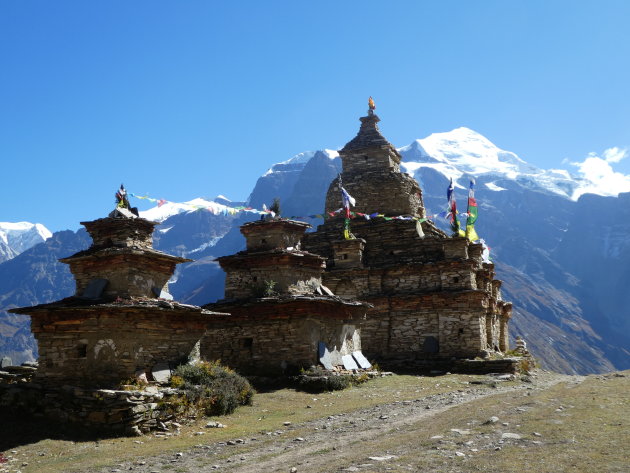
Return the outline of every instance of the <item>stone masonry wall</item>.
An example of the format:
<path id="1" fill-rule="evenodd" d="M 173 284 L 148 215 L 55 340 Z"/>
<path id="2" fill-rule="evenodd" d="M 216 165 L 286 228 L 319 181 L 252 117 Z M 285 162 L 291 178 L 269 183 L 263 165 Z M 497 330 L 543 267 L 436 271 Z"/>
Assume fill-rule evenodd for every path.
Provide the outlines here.
<path id="1" fill-rule="evenodd" d="M 157 429 L 159 424 L 173 418 L 173 414 L 177 409 L 177 391 L 173 389 L 131 391 L 100 389 L 89 389 L 67 385 L 59 387 L 44 387 L 38 383 L 0 384 L 0 410 L 9 408 L 32 415 L 42 416 L 81 428 L 96 429 L 102 433 L 137 435 Z"/>
<path id="2" fill-rule="evenodd" d="M 113 248 L 111 255 L 107 258 L 85 258 L 70 262 L 70 267 L 75 277 L 76 283 L 76 294 L 81 295 L 91 280 L 97 278 L 103 278 L 109 281 L 104 292 L 104 296 L 139 297 L 154 297 L 153 288 L 168 290 L 168 281 L 175 270 L 176 262 L 155 257 L 151 254 L 119 252 Z"/>
<path id="3" fill-rule="evenodd" d="M 146 308 L 141 311 L 123 307 L 117 308 L 105 308 L 101 306 L 96 310 L 85 309 L 79 310 L 66 309 L 45 314 L 39 313 L 32 318 L 32 330 L 38 341 L 39 351 L 39 369 L 37 375 L 39 381 L 48 385 L 74 384 L 95 387 L 111 387 L 135 377 L 138 371 L 149 372 L 157 364 L 176 364 L 186 359 L 206 329 L 207 317 L 186 314 L 184 318 L 179 314 L 154 308 Z"/>
<path id="4" fill-rule="evenodd" d="M 374 357 L 407 357 L 411 359 L 438 354 L 442 356 L 475 357 L 488 348 L 485 331 L 485 321 L 487 302 L 481 293 L 471 291 L 450 294 L 440 293 L 417 295 L 366 298 L 367 302 L 373 304 L 374 308 L 369 310 L 367 319 L 362 325 L 362 342 L 365 354 Z M 436 340 L 439 352 L 432 351 L 433 344 L 429 337 Z"/>
<path id="5" fill-rule="evenodd" d="M 276 292 L 296 295 L 314 293 L 316 288 L 321 284 L 321 276 L 324 266 L 324 260 L 318 256 L 302 252 L 271 252 L 246 253 L 219 258 L 221 266 L 226 272 L 226 282 L 225 295 L 226 299 L 235 299 L 255 297 L 261 297 L 265 286 L 271 282 L 275 283 L 273 288 Z"/>
<path id="6" fill-rule="evenodd" d="M 418 236 L 414 222 L 404 221 L 363 220 L 357 219 L 351 222 L 352 233 L 365 240 L 361 261 L 353 266 L 336 268 L 334 260 L 328 260 L 328 268 L 322 280 L 336 295 L 344 298 L 364 300 L 374 305 L 362 327 L 362 339 L 365 352 L 371 355 L 404 356 L 431 356 L 437 345 L 441 356 L 474 357 L 489 349 L 505 349 L 501 341 L 510 314 L 503 309 L 504 303 L 498 302 L 500 282 L 494 280 L 493 264 L 483 264 L 481 258 L 481 245 L 470 244 L 465 238 L 449 238 L 426 223 L 425 237 Z M 331 219 L 305 238 L 303 248 L 330 258 L 341 236 L 341 223 Z"/>
<path id="7" fill-rule="evenodd" d="M 429 222 L 422 222 L 422 228 L 426 238 L 421 238 L 418 234 L 415 221 L 392 220 L 388 221 L 377 218 L 367 221 L 361 218 L 351 220 L 351 232 L 358 238 L 363 238 L 366 242 L 363 252 L 363 266 L 394 265 L 400 263 L 419 263 L 440 261 L 446 259 L 445 252 L 445 246 L 452 245 L 451 240 Z M 306 234 L 302 244 L 304 250 L 320 255 L 326 259 L 326 266 L 328 270 L 334 267 L 333 242 L 343 239 L 343 218 L 333 218 L 317 228 L 317 232 Z"/>
<path id="8" fill-rule="evenodd" d="M 407 174 L 392 172 L 379 172 L 375 172 L 363 174 L 358 178 L 342 173 L 343 186 L 349 194 L 355 198 L 357 203 L 352 211 L 371 214 L 376 212 L 388 215 L 411 215 L 423 217 L 424 213 L 422 194 L 417 182 Z M 342 207 L 341 191 L 338 177 L 331 184 L 326 196 L 326 212 L 333 212 Z M 389 188 L 386 193 L 380 192 L 381 186 Z"/>
<path id="9" fill-rule="evenodd" d="M 132 247 L 140 249 L 152 249 L 152 233 L 157 223 L 140 218 L 103 218 L 92 221 L 81 222 L 86 228 L 93 240 L 93 247 L 99 248 L 112 246 L 121 248 L 126 247 Z"/>
<path id="10" fill-rule="evenodd" d="M 302 367 L 307 368 L 318 363 L 318 342 L 324 342 L 332 354 L 345 355 L 357 350 L 361 350 L 360 332 L 356 325 L 348 321 L 333 319 L 324 320 L 320 318 L 291 316 L 283 319 L 252 319 L 235 322 L 215 323 L 209 326 L 201 345 L 201 354 L 204 359 L 217 360 L 245 374 L 268 374 L 291 373 Z"/>

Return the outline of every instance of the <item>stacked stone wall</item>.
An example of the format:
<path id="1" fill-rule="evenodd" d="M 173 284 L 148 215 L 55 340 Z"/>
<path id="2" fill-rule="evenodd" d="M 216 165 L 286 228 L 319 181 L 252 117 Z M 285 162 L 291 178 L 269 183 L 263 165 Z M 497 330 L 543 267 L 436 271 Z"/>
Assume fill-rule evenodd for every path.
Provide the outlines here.
<path id="1" fill-rule="evenodd" d="M 154 222 L 138 218 L 134 219 L 130 218 L 103 218 L 93 221 L 81 222 L 86 228 L 93 240 L 93 247 L 99 248 L 104 247 L 132 247 L 140 249 L 151 249 L 153 244 L 152 233 L 157 222 Z"/>
<path id="2" fill-rule="evenodd" d="M 476 291 L 468 291 L 457 293 L 442 293 L 366 298 L 374 307 L 368 311 L 367 319 L 362 326 L 362 337 L 364 352 L 373 357 L 405 357 L 414 358 L 434 355 L 464 357 L 476 357 L 488 348 L 486 336 L 486 312 L 488 308 L 488 301 L 485 295 Z M 438 351 L 432 351 L 432 338 L 436 340 Z"/>
<path id="3" fill-rule="evenodd" d="M 92 279 L 101 278 L 107 279 L 108 283 L 103 294 L 107 296 L 138 297 L 156 297 L 152 289 L 155 288 L 167 290 L 169 279 L 176 267 L 176 262 L 168 259 L 164 259 L 145 252 L 132 253 L 115 249 L 111 249 L 107 258 L 83 258 L 69 262 L 76 281 L 76 294 L 81 295 Z"/>
<path id="4" fill-rule="evenodd" d="M 247 251 L 262 251 L 279 248 L 299 250 L 301 239 L 305 231 L 311 225 L 298 221 L 280 220 L 271 220 L 257 221 L 246 224 L 241 227 L 241 233 L 245 236 Z"/>
<path id="5" fill-rule="evenodd" d="M 223 322 L 210 325 L 201 343 L 201 354 L 204 359 L 217 360 L 245 374 L 275 374 L 296 372 L 300 368 L 306 368 L 318 364 L 318 344 L 323 341 L 331 354 L 339 357 L 361 349 L 360 329 L 353 322 L 335 319 L 325 319 L 291 313 L 284 318 L 258 318 L 242 319 L 233 322 L 227 319 Z"/>
<path id="6" fill-rule="evenodd" d="M 136 435 L 157 429 L 160 424 L 173 418 L 173 413 L 179 409 L 178 392 L 173 389 L 134 391 L 99 389 L 89 389 L 67 385 L 59 387 L 46 387 L 36 383 L 18 383 L 14 384 L 0 384 L 0 410 L 9 408 L 13 411 L 21 412 L 31 415 L 42 416 L 83 429 L 97 430 L 102 433 Z"/>
<path id="7" fill-rule="evenodd" d="M 205 331 L 207 318 L 200 315 L 183 317 L 179 314 L 155 309 L 135 310 L 123 307 L 105 310 L 101 307 L 97 310 L 84 309 L 80 311 L 67 309 L 62 312 L 39 313 L 32 318 L 32 330 L 38 341 L 39 353 L 39 369 L 37 375 L 41 382 L 50 385 L 60 385 L 66 383 L 97 387 L 112 387 L 135 377 L 138 371 L 149 372 L 157 364 L 174 365 L 186 359 Z"/>
<path id="8" fill-rule="evenodd" d="M 355 198 L 357 203 L 353 210 L 362 213 L 383 213 L 387 215 L 411 215 L 423 217 L 424 213 L 421 191 L 416 181 L 407 174 L 390 171 L 371 171 L 358 176 L 342 173 L 342 180 L 343 186 L 349 194 Z M 326 196 L 326 212 L 333 212 L 342 207 L 341 189 L 338 178 L 332 181 Z M 387 188 L 387 192 L 381 192 L 382 188 Z"/>
<path id="9" fill-rule="evenodd" d="M 232 270 L 226 273 L 225 290 L 225 299 L 235 299 L 255 297 L 262 297 L 267 286 L 275 291 L 297 295 L 313 293 L 315 288 L 321 284 L 321 270 L 296 267 L 289 265 L 280 265 L 263 268 L 256 268 Z"/>
<path id="10" fill-rule="evenodd" d="M 358 238 L 364 239 L 366 243 L 363 253 L 363 265 L 371 267 L 376 266 L 388 266 L 404 263 L 420 263 L 441 261 L 445 259 L 445 245 L 449 244 L 449 239 L 429 222 L 421 223 L 423 231 L 427 238 L 419 237 L 415 221 L 393 220 L 387 221 L 377 218 L 368 221 L 358 218 L 351 221 L 351 231 Z M 318 227 L 317 232 L 306 235 L 303 244 L 303 249 L 327 258 L 327 268 L 334 268 L 333 242 L 343 238 L 343 218 L 330 220 Z"/>

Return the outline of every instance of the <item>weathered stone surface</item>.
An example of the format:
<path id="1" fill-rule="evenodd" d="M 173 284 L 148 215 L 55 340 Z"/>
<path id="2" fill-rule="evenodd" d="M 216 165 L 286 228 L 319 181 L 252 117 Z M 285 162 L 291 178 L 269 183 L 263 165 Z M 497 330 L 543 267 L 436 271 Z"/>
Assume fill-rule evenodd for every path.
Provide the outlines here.
<path id="1" fill-rule="evenodd" d="M 355 370 L 359 369 L 359 368 L 356 362 L 352 356 L 353 355 L 343 355 L 342 357 L 343 367 L 347 370 Z"/>
<path id="2" fill-rule="evenodd" d="M 371 364 L 360 351 L 356 351 L 352 353 L 352 357 L 353 357 L 360 368 L 365 369 L 369 369 L 373 366 Z"/>
<path id="3" fill-rule="evenodd" d="M 318 355 L 319 361 L 324 368 L 329 370 L 333 370 L 333 365 L 331 361 L 331 356 L 330 352 L 326 346 L 325 342 L 318 342 Z"/>
<path id="4" fill-rule="evenodd" d="M 81 428 L 92 428 L 102 432 L 136 435 L 154 430 L 161 424 L 169 423 L 178 408 L 178 391 L 170 388 L 158 390 L 154 392 L 142 391 L 112 390 L 81 388 L 68 385 L 64 386 L 47 387 L 34 383 L 23 383 L 6 385 L 0 384 L 0 409 L 10 408 L 22 412 L 45 416 L 65 423 L 75 424 Z"/>
<path id="5" fill-rule="evenodd" d="M 171 371 L 167 363 L 156 363 L 152 368 L 151 374 L 156 382 L 161 383 L 167 383 L 169 380 L 171 375 Z"/>
<path id="6" fill-rule="evenodd" d="M 231 314 L 224 316 L 214 315 L 201 342 L 201 356 L 206 359 L 221 359 L 223 363 L 247 374 L 272 374 L 289 373 L 301 367 L 308 367 L 319 364 L 320 343 L 325 345 L 331 365 L 342 365 L 341 356 L 361 349 L 360 325 L 367 308 L 361 304 L 344 302 L 335 298 L 320 296 L 295 296 L 217 303 L 205 306 Z"/>

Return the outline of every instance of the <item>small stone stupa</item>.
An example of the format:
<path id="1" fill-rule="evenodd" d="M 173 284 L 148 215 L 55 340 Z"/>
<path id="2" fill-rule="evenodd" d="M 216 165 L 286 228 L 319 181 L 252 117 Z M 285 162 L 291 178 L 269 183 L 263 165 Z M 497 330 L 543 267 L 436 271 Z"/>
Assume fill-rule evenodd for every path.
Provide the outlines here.
<path id="1" fill-rule="evenodd" d="M 152 233 L 156 223 L 138 217 L 137 210 L 130 208 L 123 186 L 116 194 L 117 206 L 107 217 L 83 223 L 93 240 L 91 247 L 59 261 L 69 265 L 76 282 L 76 295 L 56 302 L 29 307 L 11 309 L 13 313 L 30 315 L 32 331 L 38 343 L 39 363 L 36 380 L 46 386 L 68 385 L 94 388 L 113 387 L 138 377 L 166 381 L 169 375 L 169 369 L 186 360 L 205 330 L 210 313 L 198 307 L 174 302 L 168 291 L 168 281 L 178 264 L 189 260 L 155 250 L 152 246 Z"/>
<path id="2" fill-rule="evenodd" d="M 217 359 L 243 373 L 272 375 L 292 372 L 321 363 L 327 369 L 344 368 L 348 369 L 369 368 L 369 364 L 361 354 L 360 325 L 369 305 L 364 303 L 338 298 L 322 284 L 321 277 L 326 265 L 323 257 L 301 250 L 301 239 L 309 225 L 302 222 L 278 218 L 245 223 L 240 229 L 247 241 L 247 250 L 217 259 L 226 273 L 225 299 L 203 307 L 231 314 L 223 316 L 215 316 L 201 344 L 201 356 L 206 359 Z"/>

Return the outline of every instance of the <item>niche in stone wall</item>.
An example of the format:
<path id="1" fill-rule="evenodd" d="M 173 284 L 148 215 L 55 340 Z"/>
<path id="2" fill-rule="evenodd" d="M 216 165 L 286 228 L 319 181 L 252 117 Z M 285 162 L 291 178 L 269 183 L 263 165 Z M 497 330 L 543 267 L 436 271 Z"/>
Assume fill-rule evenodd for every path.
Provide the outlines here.
<path id="1" fill-rule="evenodd" d="M 433 336 L 426 336 L 423 345 L 423 352 L 426 353 L 438 353 L 439 351 L 439 342 L 437 338 Z"/>
<path id="2" fill-rule="evenodd" d="M 88 345 L 87 340 L 83 339 L 77 343 L 77 344 L 75 348 L 75 357 L 80 359 L 84 359 L 87 358 L 87 349 Z"/>

